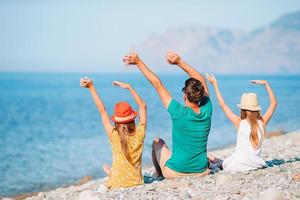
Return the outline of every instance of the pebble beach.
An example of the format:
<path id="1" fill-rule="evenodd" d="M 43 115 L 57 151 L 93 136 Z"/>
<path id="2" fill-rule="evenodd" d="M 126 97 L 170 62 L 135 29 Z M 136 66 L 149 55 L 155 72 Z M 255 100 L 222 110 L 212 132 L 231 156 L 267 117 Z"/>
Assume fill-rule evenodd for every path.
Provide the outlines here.
<path id="1" fill-rule="evenodd" d="M 275 136 L 264 140 L 264 146 L 262 156 L 269 166 L 268 168 L 231 174 L 217 169 L 211 175 L 204 177 L 187 177 L 171 180 L 156 181 L 135 187 L 106 191 L 101 187 L 105 179 L 93 180 L 79 186 L 73 186 L 58 188 L 54 190 L 45 192 L 41 192 L 26 198 L 26 195 L 17 196 L 9 198 L 2 198 L 3 200 L 14 199 L 41 200 L 54 200 L 58 199 L 67 200 L 89 200 L 112 199 L 207 199 L 215 199 L 219 200 L 238 199 L 300 199 L 300 130 L 279 136 Z M 213 151 L 208 153 L 219 158 L 225 158 L 231 154 L 234 150 L 234 146 Z M 143 173 L 150 175 L 154 173 L 154 168 L 143 169 Z"/>

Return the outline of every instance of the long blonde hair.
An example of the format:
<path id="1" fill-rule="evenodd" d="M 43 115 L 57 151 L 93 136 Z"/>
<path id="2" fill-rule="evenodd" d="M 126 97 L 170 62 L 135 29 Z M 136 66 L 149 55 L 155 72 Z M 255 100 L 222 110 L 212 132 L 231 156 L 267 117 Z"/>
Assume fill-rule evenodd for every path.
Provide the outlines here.
<path id="1" fill-rule="evenodd" d="M 120 138 L 122 149 L 125 156 L 127 160 L 131 163 L 132 163 L 132 158 L 131 158 L 128 146 L 128 137 L 134 135 L 135 131 L 135 123 L 133 120 L 132 122 L 126 123 L 115 123 L 115 126 Z"/>
<path id="2" fill-rule="evenodd" d="M 264 121 L 263 120 L 261 116 L 259 111 L 252 111 L 241 109 L 241 119 L 247 119 L 250 124 L 251 129 L 250 136 L 249 138 L 252 145 L 254 149 L 257 149 L 260 145 L 262 140 L 265 135 L 265 127 L 262 128 L 264 129 L 259 131 L 263 132 L 263 134 L 260 142 L 260 139 L 259 141 L 258 131 L 260 128 L 258 122 L 258 120 Z"/>

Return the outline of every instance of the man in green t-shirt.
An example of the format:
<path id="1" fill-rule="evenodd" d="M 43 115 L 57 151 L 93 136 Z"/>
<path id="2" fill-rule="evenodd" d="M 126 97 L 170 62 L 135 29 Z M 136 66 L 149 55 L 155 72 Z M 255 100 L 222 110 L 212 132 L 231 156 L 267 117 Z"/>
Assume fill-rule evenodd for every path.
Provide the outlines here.
<path id="1" fill-rule="evenodd" d="M 207 141 L 211 125 L 212 109 L 212 105 L 209 96 L 208 88 L 204 77 L 180 58 L 177 54 L 170 52 L 167 55 L 167 61 L 171 64 L 177 65 L 187 73 L 191 77 L 185 81 L 185 85 L 182 89 L 184 96 L 184 101 L 185 105 L 182 105 L 175 100 L 164 86 L 161 81 L 143 62 L 136 53 L 131 53 L 123 58 L 123 61 L 127 64 L 136 65 L 143 74 L 154 87 L 158 93 L 164 106 L 168 111 L 172 120 L 172 134 L 173 152 L 170 151 L 165 142 L 161 139 L 157 139 L 153 142 L 152 159 L 158 175 L 167 178 L 175 178 L 190 175 L 207 175 L 209 172 L 208 168 L 207 149 Z"/>

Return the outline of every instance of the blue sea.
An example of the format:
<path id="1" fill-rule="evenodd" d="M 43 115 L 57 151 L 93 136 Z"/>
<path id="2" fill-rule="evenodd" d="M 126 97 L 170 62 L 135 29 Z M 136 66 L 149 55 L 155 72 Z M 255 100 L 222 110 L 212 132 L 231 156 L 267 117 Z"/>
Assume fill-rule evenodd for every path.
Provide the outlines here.
<path id="1" fill-rule="evenodd" d="M 111 150 L 97 110 L 87 89 L 79 87 L 79 80 L 81 76 L 86 75 L 93 79 L 98 92 L 107 106 L 107 110 L 112 114 L 114 105 L 118 101 L 125 100 L 131 103 L 133 107 L 137 108 L 128 91 L 118 88 L 113 88 L 111 82 L 115 80 L 129 82 L 143 98 L 148 106 L 148 124 L 143 157 L 143 166 L 151 166 L 151 140 L 156 136 L 164 138 L 171 148 L 171 121 L 156 93 L 144 77 L 139 74 L 56 74 L 24 73 L 0 73 L 0 197 L 44 190 L 73 183 L 84 176 L 91 175 L 96 178 L 103 177 L 102 164 L 111 164 Z M 268 131 L 282 130 L 287 131 L 299 130 L 300 126 L 300 76 L 263 76 L 259 75 L 247 76 L 223 76 L 218 77 L 220 87 L 226 102 L 238 115 L 239 111 L 236 105 L 239 101 L 242 92 L 256 92 L 259 96 L 259 100 L 264 112 L 268 104 L 268 96 L 263 86 L 251 85 L 248 80 L 255 79 L 265 79 L 269 81 L 278 99 L 278 107 L 267 128 Z M 214 108 L 211 132 L 209 137 L 208 150 L 224 147 L 235 142 L 235 129 L 218 106 L 213 89 L 209 87 Z M 160 75 L 163 82 L 175 99 L 183 103 L 181 89 L 187 76 L 183 75 Z"/>

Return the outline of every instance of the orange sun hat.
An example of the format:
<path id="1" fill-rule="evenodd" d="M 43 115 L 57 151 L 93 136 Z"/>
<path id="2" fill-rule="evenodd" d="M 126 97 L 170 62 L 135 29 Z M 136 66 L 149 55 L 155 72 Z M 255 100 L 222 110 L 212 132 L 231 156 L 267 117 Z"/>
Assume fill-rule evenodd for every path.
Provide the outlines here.
<path id="1" fill-rule="evenodd" d="M 120 102 L 116 104 L 114 110 L 114 115 L 111 116 L 112 121 L 114 121 L 116 123 L 126 123 L 134 121 L 138 113 L 132 109 L 132 107 L 126 102 Z"/>

